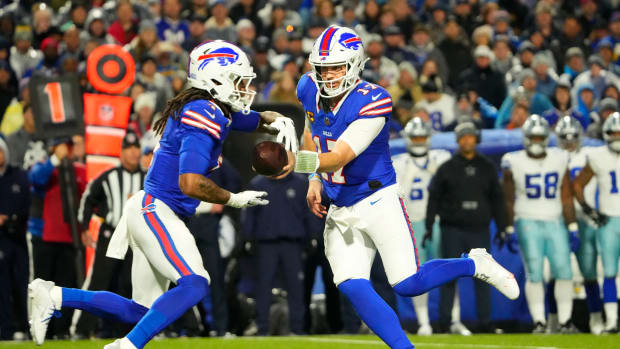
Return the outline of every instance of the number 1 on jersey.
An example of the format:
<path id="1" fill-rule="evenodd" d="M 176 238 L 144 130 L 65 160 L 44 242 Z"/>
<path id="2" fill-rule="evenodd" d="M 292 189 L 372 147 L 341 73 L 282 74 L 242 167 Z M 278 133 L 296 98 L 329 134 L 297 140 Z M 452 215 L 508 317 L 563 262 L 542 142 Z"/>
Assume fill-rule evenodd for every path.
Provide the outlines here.
<path id="1" fill-rule="evenodd" d="M 320 153 L 330 152 L 335 146 L 337 140 L 329 139 L 325 138 L 325 143 L 324 145 L 319 136 L 314 136 L 313 140 L 317 148 L 317 151 Z M 335 184 L 346 184 L 346 179 L 343 173 L 343 168 L 342 168 L 332 173 L 320 173 L 324 180 L 325 180 Z"/>

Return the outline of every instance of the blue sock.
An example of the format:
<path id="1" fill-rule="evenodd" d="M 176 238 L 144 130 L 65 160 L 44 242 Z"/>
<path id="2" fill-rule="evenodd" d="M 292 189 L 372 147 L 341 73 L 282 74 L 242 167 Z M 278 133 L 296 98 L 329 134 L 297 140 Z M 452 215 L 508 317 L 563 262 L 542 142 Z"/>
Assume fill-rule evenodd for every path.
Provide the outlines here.
<path id="1" fill-rule="evenodd" d="M 416 273 L 394 286 L 394 291 L 402 296 L 409 297 L 417 296 L 425 293 L 432 289 L 451 281 L 459 277 L 473 276 L 475 271 L 475 266 L 473 260 L 469 258 L 456 258 L 454 259 L 437 259 L 429 261 L 420 266 Z"/>
<path id="2" fill-rule="evenodd" d="M 548 283 L 547 291 L 545 295 L 546 301 L 548 305 L 549 309 L 549 313 L 553 314 L 557 314 L 557 305 L 555 297 L 555 280 L 550 280 L 549 285 Z"/>
<path id="3" fill-rule="evenodd" d="M 617 291 L 615 277 L 607 277 L 604 279 L 603 288 L 603 302 L 606 303 L 612 303 L 617 302 Z"/>
<path id="4" fill-rule="evenodd" d="M 143 348 L 152 338 L 185 313 L 189 309 L 198 303 L 207 295 L 209 288 L 207 280 L 203 277 L 198 275 L 189 275 L 180 278 L 176 287 L 166 292 L 155 301 L 151 308 L 146 314 L 129 333 L 126 337 L 139 349 Z"/>
<path id="5" fill-rule="evenodd" d="M 591 280 L 589 281 L 585 281 L 584 285 L 587 298 L 587 304 L 589 312 L 592 313 L 601 312 L 603 307 L 601 298 L 600 293 L 600 288 L 598 282 L 595 280 Z"/>
<path id="6" fill-rule="evenodd" d="M 361 319 L 367 324 L 369 328 L 383 340 L 390 348 L 403 349 L 413 349 L 414 347 L 409 340 L 402 329 L 398 318 L 393 309 L 376 293 L 369 280 L 363 279 L 349 279 L 338 286 L 339 290 L 350 300 Z"/>
<path id="7" fill-rule="evenodd" d="M 127 323 L 137 323 L 149 309 L 136 303 L 132 300 L 125 298 L 113 293 L 105 291 L 91 291 L 69 288 L 62 288 L 62 307 L 74 308 L 83 310 L 100 317 L 113 320 L 116 320 Z"/>

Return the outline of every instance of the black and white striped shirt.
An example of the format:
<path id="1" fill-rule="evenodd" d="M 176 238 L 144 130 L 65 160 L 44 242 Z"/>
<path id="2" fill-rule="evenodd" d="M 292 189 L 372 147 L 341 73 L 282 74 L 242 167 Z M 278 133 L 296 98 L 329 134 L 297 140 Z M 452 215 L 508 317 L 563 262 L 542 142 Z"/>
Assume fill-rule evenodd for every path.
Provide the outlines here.
<path id="1" fill-rule="evenodd" d="M 87 228 L 93 212 L 104 219 L 103 223 L 115 228 L 121 217 L 125 203 L 129 197 L 142 189 L 146 173 L 140 170 L 131 172 L 120 166 L 106 171 L 90 183 L 82 196 L 78 213 L 78 219 L 83 230 Z"/>

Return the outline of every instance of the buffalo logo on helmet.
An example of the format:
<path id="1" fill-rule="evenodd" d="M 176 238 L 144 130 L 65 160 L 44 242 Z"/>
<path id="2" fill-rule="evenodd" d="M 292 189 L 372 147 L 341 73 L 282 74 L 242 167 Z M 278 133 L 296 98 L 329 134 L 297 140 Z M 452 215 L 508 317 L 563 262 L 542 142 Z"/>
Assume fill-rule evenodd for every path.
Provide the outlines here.
<path id="1" fill-rule="evenodd" d="M 211 61 L 215 61 L 221 66 L 227 66 L 235 63 L 238 59 L 240 55 L 231 48 L 227 47 L 223 47 L 210 51 L 209 51 L 202 55 L 197 58 L 200 63 L 198 69 L 201 70 Z"/>
<path id="2" fill-rule="evenodd" d="M 362 45 L 362 41 L 361 38 L 356 35 L 352 33 L 343 33 L 340 38 L 339 43 L 343 46 L 348 49 L 358 50 L 358 48 Z"/>

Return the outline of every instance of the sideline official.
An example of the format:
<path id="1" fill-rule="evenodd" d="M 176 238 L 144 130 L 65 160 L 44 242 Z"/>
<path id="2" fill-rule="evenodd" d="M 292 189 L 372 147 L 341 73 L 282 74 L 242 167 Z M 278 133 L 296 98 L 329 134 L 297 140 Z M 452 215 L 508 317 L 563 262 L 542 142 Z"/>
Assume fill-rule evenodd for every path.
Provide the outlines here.
<path id="1" fill-rule="evenodd" d="M 499 233 L 505 230 L 505 212 L 502 189 L 499 182 L 497 169 L 489 159 L 477 152 L 475 148 L 480 138 L 479 130 L 473 122 L 466 121 L 459 124 L 454 130 L 459 148 L 452 158 L 440 166 L 430 185 L 426 221 L 426 230 L 425 241 L 432 238 L 431 232 L 436 215 L 439 215 L 442 238 L 441 243 L 442 258 L 456 258 L 473 248 L 485 248 L 490 251 L 490 235 L 489 226 L 491 219 L 495 219 Z M 480 332 L 494 332 L 490 322 L 491 309 L 489 285 L 475 279 L 476 301 Z M 440 324 L 444 332 L 450 325 L 454 294 L 456 283 L 452 282 L 444 285 L 441 289 Z"/>

